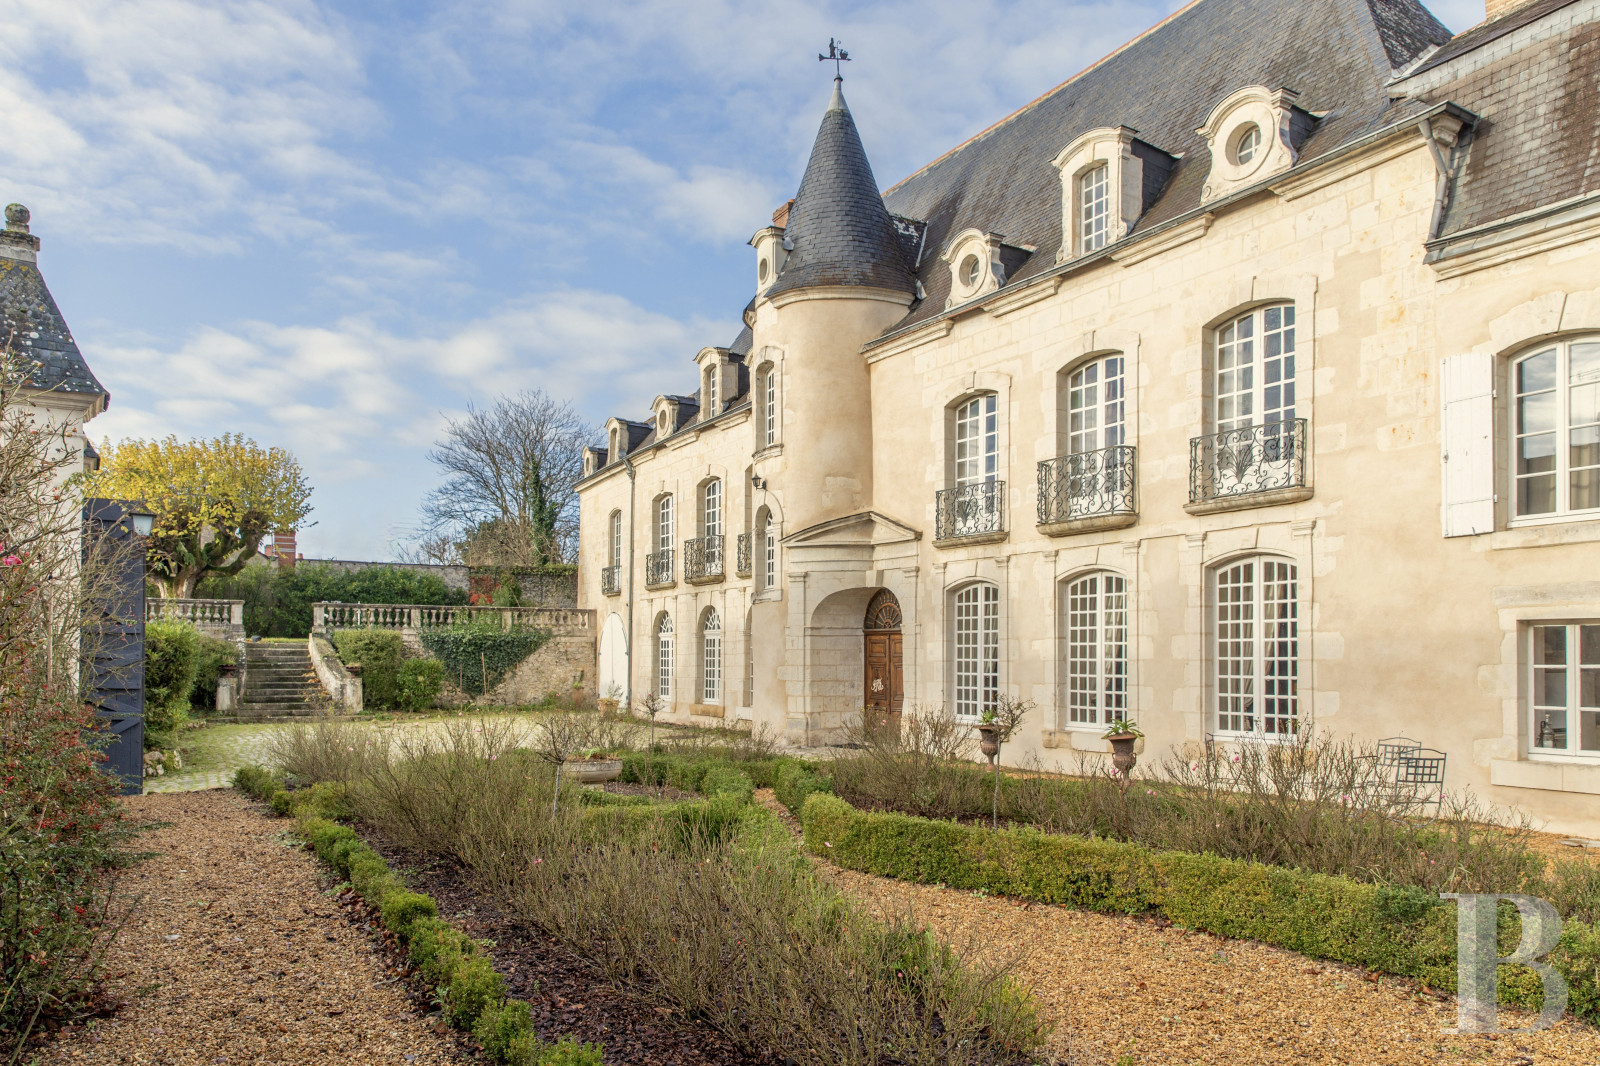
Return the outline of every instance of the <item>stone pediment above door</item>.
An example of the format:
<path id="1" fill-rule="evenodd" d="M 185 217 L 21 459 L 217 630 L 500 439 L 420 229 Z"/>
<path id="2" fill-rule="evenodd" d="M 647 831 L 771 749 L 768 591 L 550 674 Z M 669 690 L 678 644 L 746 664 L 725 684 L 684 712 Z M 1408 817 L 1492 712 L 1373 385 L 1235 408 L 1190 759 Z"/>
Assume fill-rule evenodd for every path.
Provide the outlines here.
<path id="1" fill-rule="evenodd" d="M 900 521 L 875 511 L 867 511 L 815 524 L 782 538 L 784 546 L 791 549 L 814 548 L 873 548 L 885 545 L 911 543 L 921 539 L 921 532 Z"/>

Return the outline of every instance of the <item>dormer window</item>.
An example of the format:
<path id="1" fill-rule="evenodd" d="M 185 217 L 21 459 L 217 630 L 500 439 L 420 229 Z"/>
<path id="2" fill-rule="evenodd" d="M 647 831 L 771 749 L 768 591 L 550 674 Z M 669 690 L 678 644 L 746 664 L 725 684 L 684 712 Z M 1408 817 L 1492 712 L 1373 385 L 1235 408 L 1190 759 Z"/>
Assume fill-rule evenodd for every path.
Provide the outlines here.
<path id="1" fill-rule="evenodd" d="M 1052 160 L 1062 180 L 1062 242 L 1056 261 L 1063 262 L 1095 252 L 1125 237 L 1159 195 L 1176 161 L 1173 156 L 1137 138 L 1131 127 L 1097 128 L 1080 135 Z"/>
<path id="2" fill-rule="evenodd" d="M 1000 234 L 969 229 L 955 235 L 941 258 L 951 265 L 951 289 L 947 307 L 955 306 L 997 289 L 1006 284 L 1007 268 L 1005 259 L 1007 254 L 1023 257 L 1033 249 L 1011 249 Z M 1012 258 L 1012 266 L 1016 265 L 1021 258 Z"/>
<path id="3" fill-rule="evenodd" d="M 1221 198 L 1294 166 L 1298 149 L 1313 128 L 1317 118 L 1295 104 L 1297 93 L 1288 89 L 1273 90 L 1257 85 L 1236 90 L 1217 105 L 1198 132 L 1207 141 L 1211 156 L 1211 169 L 1202 192 L 1202 202 Z"/>
<path id="4" fill-rule="evenodd" d="M 1081 246 L 1084 252 L 1094 251 L 1108 243 L 1110 226 L 1109 211 L 1109 165 L 1101 164 L 1092 167 L 1078 178 L 1079 188 L 1079 225 Z"/>
<path id="5" fill-rule="evenodd" d="M 757 231 L 748 242 L 756 251 L 757 295 L 764 293 L 784 267 L 788 251 L 783 241 L 791 201 L 774 212 L 772 225 Z"/>

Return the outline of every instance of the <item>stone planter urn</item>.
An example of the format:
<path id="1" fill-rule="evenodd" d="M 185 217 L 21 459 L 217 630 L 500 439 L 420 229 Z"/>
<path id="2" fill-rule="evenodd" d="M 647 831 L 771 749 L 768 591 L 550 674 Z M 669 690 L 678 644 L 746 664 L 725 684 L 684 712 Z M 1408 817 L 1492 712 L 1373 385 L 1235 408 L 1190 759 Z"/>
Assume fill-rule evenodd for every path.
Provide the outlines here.
<path id="1" fill-rule="evenodd" d="M 979 725 L 980 741 L 979 747 L 982 754 L 992 762 L 996 757 L 1000 748 L 999 735 L 999 727 L 991 725 Z"/>
<path id="2" fill-rule="evenodd" d="M 1135 751 L 1135 745 L 1140 738 L 1137 734 L 1125 733 L 1109 736 L 1105 738 L 1112 746 L 1112 765 L 1125 778 L 1130 776 L 1138 757 Z"/>
<path id="3" fill-rule="evenodd" d="M 620 777 L 623 769 L 623 762 L 620 758 L 600 757 L 598 758 L 575 758 L 566 760 L 562 767 L 563 776 L 569 776 L 583 784 L 598 784 L 615 780 Z"/>
<path id="4" fill-rule="evenodd" d="M 238 670 L 238 666 L 237 662 L 224 662 L 220 667 L 220 676 L 224 678 L 232 678 L 237 676 Z"/>

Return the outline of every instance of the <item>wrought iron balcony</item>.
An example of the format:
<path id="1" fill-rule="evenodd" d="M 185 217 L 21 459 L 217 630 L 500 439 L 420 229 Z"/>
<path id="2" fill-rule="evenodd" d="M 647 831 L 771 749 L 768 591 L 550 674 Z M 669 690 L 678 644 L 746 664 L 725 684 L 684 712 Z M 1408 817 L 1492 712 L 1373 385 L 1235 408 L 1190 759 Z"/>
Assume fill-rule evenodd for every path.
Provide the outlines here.
<path id="1" fill-rule="evenodd" d="M 720 580 L 724 577 L 724 536 L 714 535 L 684 541 L 684 579 L 694 584 Z"/>
<path id="2" fill-rule="evenodd" d="M 603 568 L 601 578 L 602 592 L 606 595 L 619 595 L 621 590 L 621 565 L 614 565 Z"/>
<path id="3" fill-rule="evenodd" d="M 670 548 L 646 555 L 645 572 L 646 585 L 650 588 L 663 587 L 674 584 L 673 552 Z"/>
<path id="4" fill-rule="evenodd" d="M 968 540 L 997 540 L 1003 538 L 1005 530 L 1003 508 L 1005 482 L 992 481 L 967 485 L 938 491 L 937 498 L 935 543 Z"/>
<path id="5" fill-rule="evenodd" d="M 736 574 L 741 577 L 750 577 L 753 571 L 752 558 L 752 534 L 747 532 L 738 535 L 736 545 Z"/>
<path id="6" fill-rule="evenodd" d="M 1306 444 L 1306 419 L 1293 419 L 1256 426 L 1243 427 L 1191 439 L 1190 508 L 1203 507 L 1210 502 L 1239 500 L 1246 502 L 1248 497 L 1270 494 L 1273 502 L 1281 497 L 1300 498 L 1307 494 L 1305 472 Z"/>
<path id="7" fill-rule="evenodd" d="M 1070 532 L 1074 528 L 1092 528 L 1099 525 L 1130 524 L 1136 513 L 1135 488 L 1135 446 L 1119 445 L 1099 450 L 1068 455 L 1040 462 L 1038 466 L 1038 521 L 1041 526 L 1052 527 L 1068 526 L 1062 532 Z"/>

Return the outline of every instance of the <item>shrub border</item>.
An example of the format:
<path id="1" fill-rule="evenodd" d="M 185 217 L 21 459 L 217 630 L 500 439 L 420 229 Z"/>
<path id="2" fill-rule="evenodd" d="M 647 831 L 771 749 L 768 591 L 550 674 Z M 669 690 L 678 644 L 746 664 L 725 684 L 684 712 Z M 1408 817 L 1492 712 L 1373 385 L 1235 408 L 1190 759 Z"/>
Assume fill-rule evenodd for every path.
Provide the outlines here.
<path id="1" fill-rule="evenodd" d="M 472 940 L 438 916 L 437 903 L 428 895 L 409 891 L 384 858 L 348 826 L 330 819 L 342 813 L 342 796 L 334 785 L 294 793 L 283 788 L 283 782 L 262 767 L 246 766 L 234 774 L 234 787 L 270 805 L 275 813 L 296 818 L 294 834 L 351 887 L 367 906 L 378 913 L 383 927 L 394 935 L 424 981 L 435 990 L 444 1015 L 452 1026 L 471 1035 L 483 1049 L 487 1060 L 507 1066 L 601 1066 L 603 1049 L 601 1044 L 581 1044 L 569 1035 L 545 1045 L 532 1025 L 528 1003 L 508 997 L 503 977 L 494 968 L 484 943 Z"/>
<path id="2" fill-rule="evenodd" d="M 895 879 L 987 892 L 1111 914 L 1162 915 L 1181 927 L 1235 938 L 1256 940 L 1307 955 L 1416 979 L 1437 988 L 1456 989 L 1456 912 L 1441 899 L 1416 888 L 1373 885 L 1344 878 L 1187 852 L 1158 852 L 1137 844 L 1048 833 L 1032 828 L 995 829 L 899 814 L 862 811 L 819 789 L 801 797 L 805 848 L 843 867 Z M 1600 928 L 1569 919 L 1556 948 L 1546 959 L 1569 983 L 1569 1011 L 1584 1021 L 1600 1024 Z M 1500 967 L 1500 1001 L 1532 1009 L 1542 1000 L 1542 987 L 1536 973 L 1521 967 Z M 1514 946 L 1521 929 L 1513 907 L 1502 903 L 1500 918 L 1502 952 Z"/>

